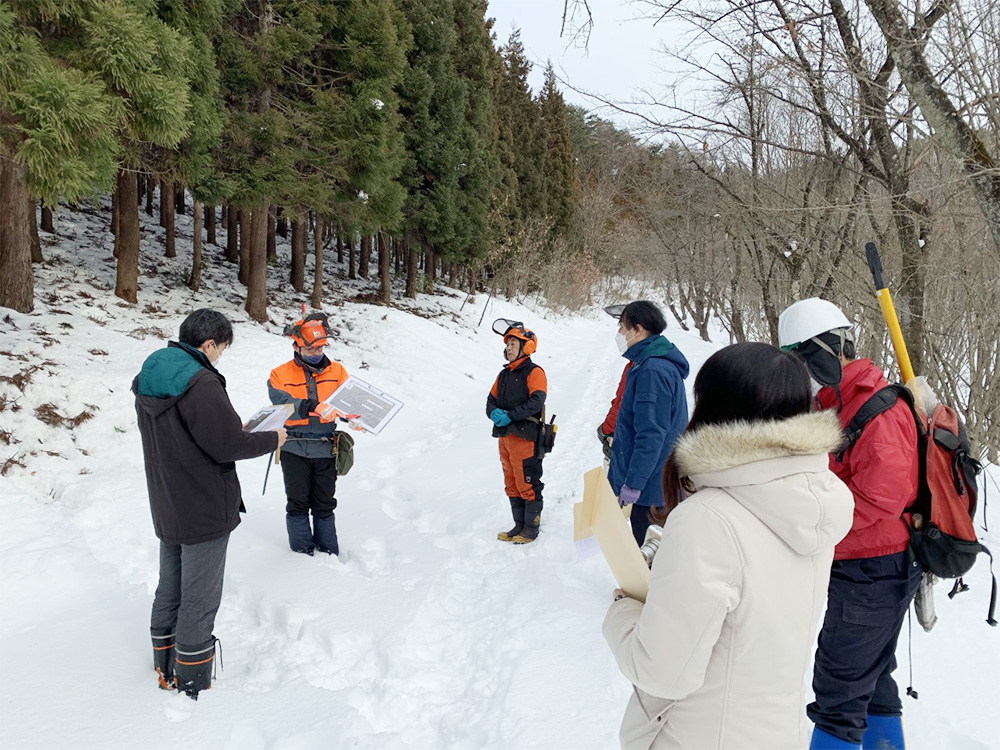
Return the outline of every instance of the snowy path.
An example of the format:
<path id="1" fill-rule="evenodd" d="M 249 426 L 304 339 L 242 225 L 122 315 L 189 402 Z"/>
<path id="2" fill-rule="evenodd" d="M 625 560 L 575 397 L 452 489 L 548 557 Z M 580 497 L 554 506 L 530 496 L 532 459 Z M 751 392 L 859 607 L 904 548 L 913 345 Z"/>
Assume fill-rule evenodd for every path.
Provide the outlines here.
<path id="1" fill-rule="evenodd" d="M 360 436 L 356 468 L 338 486 L 341 559 L 297 557 L 285 547 L 281 469 L 273 466 L 265 498 L 258 496 L 267 464 L 262 458 L 239 466 L 249 513 L 231 538 L 225 595 L 217 622 L 225 666 L 214 688 L 193 707 L 152 689 L 145 629 L 156 572 L 156 543 L 152 536 L 128 383 L 145 354 L 160 343 L 123 337 L 133 323 L 115 319 L 115 333 L 97 322 L 114 318 L 64 304 L 77 334 L 63 364 L 81 373 L 73 383 L 38 385 L 37 400 L 54 399 L 67 414 L 90 398 L 100 415 L 78 429 L 73 442 L 89 451 L 42 480 L 37 476 L 3 497 L 5 559 L 3 672 L 20 674 L 20 685 L 5 684 L 3 705 L 14 708 L 1 733 L 16 747 L 172 747 L 187 741 L 198 747 L 306 748 L 311 747 L 564 747 L 568 726 L 586 725 L 582 747 L 606 747 L 613 739 L 628 687 L 615 674 L 598 629 L 613 582 L 600 557 L 577 562 L 570 523 L 582 472 L 601 460 L 593 429 L 603 416 L 624 364 L 613 346 L 614 323 L 606 318 L 536 321 L 524 310 L 494 301 L 480 332 L 475 330 L 481 306 L 431 322 L 398 311 L 355 307 L 343 310 L 341 355 L 349 370 L 399 395 L 408 405 L 382 437 Z M 496 447 L 483 410 L 486 393 L 501 365 L 500 340 L 489 331 L 490 321 L 501 314 L 525 318 L 542 338 L 538 360 L 550 376 L 550 409 L 561 425 L 556 450 L 545 463 L 546 501 L 541 541 L 523 548 L 502 544 L 494 536 L 510 522 Z M 267 370 L 288 357 L 287 341 L 254 326 L 243 326 L 222 364 L 236 408 L 247 414 L 261 403 Z M 48 504 L 33 500 L 23 487 L 49 492 Z M 97 369 L 90 348 L 111 353 Z M 176 327 L 177 318 L 156 322 L 167 331 Z"/>
<path id="2" fill-rule="evenodd" d="M 45 249 L 52 261 L 40 270 L 39 310 L 3 321 L 0 367 L 4 376 L 40 365 L 23 392 L 0 382 L 0 397 L 17 399 L 0 407 L 0 427 L 14 436 L 0 456 L 34 454 L 0 482 L 0 748 L 18 750 L 163 750 L 181 747 L 232 750 L 436 749 L 601 750 L 613 747 L 630 688 L 618 673 L 599 631 L 615 583 L 600 555 L 579 560 L 572 539 L 572 504 L 579 499 L 582 474 L 602 459 L 594 430 L 605 414 L 624 365 L 614 346 L 614 323 L 601 313 L 569 318 L 493 300 L 480 327 L 484 297 L 462 309 L 463 295 L 420 296 L 419 317 L 394 308 L 335 303 L 330 308 L 341 330 L 332 353 L 353 373 L 400 397 L 407 405 L 382 436 L 359 436 L 355 468 L 338 486 L 341 558 L 306 558 L 287 550 L 281 469 L 273 466 L 265 497 L 260 496 L 267 462 L 263 458 L 238 465 L 248 513 L 231 538 L 224 596 L 216 627 L 225 667 L 198 703 L 168 697 L 154 686 L 147 626 L 157 564 L 129 383 L 146 354 L 163 345 L 151 328 L 173 333 L 192 303 L 216 305 L 241 320 L 229 267 L 213 262 L 206 268 L 205 291 L 196 301 L 178 283 L 184 264 L 144 252 L 146 282 L 137 307 L 111 298 L 113 271 L 102 218 L 70 213 L 58 224 L 67 246 Z M 980 563 L 968 579 L 974 590 L 950 602 L 938 588 L 939 625 L 932 634 L 913 633 L 917 702 L 905 699 L 910 750 L 1000 748 L 1000 729 L 992 698 L 1000 666 L 997 631 L 984 625 L 989 567 Z M 501 341 L 488 328 L 498 316 L 522 319 L 540 335 L 539 362 L 550 382 L 549 413 L 558 415 L 557 448 L 545 462 L 545 509 L 540 541 L 520 548 L 498 542 L 494 536 L 511 524 L 497 451 L 484 410 L 486 394 L 501 365 Z M 297 300 L 276 300 L 270 327 L 239 322 L 236 341 L 221 363 L 237 411 L 247 416 L 264 402 L 267 372 L 290 356 L 288 341 L 277 334 Z M 45 426 L 33 412 L 46 403 L 68 417 L 89 410 L 95 417 L 73 428 Z M 697 367 L 716 347 L 671 327 L 668 334 Z M 906 686 L 906 640 L 900 644 L 898 682 Z M 146 240 L 161 229 L 146 225 Z M 994 534 L 984 541 L 1000 550 Z"/>

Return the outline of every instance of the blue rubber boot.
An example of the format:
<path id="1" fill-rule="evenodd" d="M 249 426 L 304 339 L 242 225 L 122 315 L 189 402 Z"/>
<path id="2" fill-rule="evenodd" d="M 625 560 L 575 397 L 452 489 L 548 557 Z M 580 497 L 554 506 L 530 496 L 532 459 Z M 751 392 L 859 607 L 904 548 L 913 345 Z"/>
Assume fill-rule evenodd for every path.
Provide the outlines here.
<path id="1" fill-rule="evenodd" d="M 293 551 L 310 555 L 313 555 L 315 545 L 313 539 L 313 534 L 310 525 L 308 514 L 286 513 L 286 525 L 290 547 Z"/>
<path id="2" fill-rule="evenodd" d="M 814 727 L 809 750 L 857 750 L 860 746 L 856 744 L 843 740 L 828 733 L 816 727 Z"/>
<path id="3" fill-rule="evenodd" d="M 339 547 L 335 521 L 335 517 L 332 515 L 322 518 L 313 516 L 314 538 L 315 546 L 318 551 L 334 555 L 339 555 Z"/>
<path id="4" fill-rule="evenodd" d="M 862 749 L 867 750 L 905 750 L 905 742 L 901 716 L 869 715 L 867 719 L 868 726 L 862 738 Z"/>

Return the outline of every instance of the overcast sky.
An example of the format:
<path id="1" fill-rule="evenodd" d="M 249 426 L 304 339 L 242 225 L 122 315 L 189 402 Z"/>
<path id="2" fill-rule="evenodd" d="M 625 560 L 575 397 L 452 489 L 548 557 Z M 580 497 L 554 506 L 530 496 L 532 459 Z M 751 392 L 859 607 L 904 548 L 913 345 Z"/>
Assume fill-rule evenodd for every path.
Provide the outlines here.
<path id="1" fill-rule="evenodd" d="M 663 42 L 673 45 L 679 40 L 675 30 L 667 21 L 654 25 L 654 19 L 640 17 L 645 9 L 636 3 L 623 0 L 590 0 L 594 23 L 587 49 L 573 45 L 568 33 L 560 38 L 564 0 L 489 0 L 488 15 L 496 19 L 494 30 L 501 45 L 506 42 L 513 28 L 520 28 L 522 41 L 529 58 L 535 65 L 530 82 L 536 93 L 542 82 L 544 66 L 550 58 L 558 75 L 579 89 L 595 92 L 615 101 L 624 101 L 641 97 L 642 88 L 660 95 L 675 77 L 666 70 L 671 64 L 659 51 Z M 562 86 L 567 102 L 594 109 L 600 104 Z M 623 117 L 605 109 L 598 112 L 601 116 L 626 124 Z"/>

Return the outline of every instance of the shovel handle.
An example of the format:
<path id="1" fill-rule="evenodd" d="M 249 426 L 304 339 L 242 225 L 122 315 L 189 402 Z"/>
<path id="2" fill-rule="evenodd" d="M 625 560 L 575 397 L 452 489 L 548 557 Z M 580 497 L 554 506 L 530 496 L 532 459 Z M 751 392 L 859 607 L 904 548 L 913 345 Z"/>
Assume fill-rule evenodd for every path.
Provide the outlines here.
<path id="1" fill-rule="evenodd" d="M 893 347 L 896 354 L 902 380 L 907 385 L 914 380 L 915 375 L 891 296 L 885 280 L 883 268 L 877 247 L 874 242 L 868 242 L 865 249 L 868 263 L 884 319 L 888 327 Z"/>

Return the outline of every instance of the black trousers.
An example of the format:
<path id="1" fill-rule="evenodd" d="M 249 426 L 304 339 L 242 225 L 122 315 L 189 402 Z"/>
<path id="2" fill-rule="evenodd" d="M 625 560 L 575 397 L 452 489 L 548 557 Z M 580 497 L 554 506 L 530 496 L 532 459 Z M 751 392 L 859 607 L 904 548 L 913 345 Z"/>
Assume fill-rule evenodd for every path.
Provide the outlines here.
<path id="1" fill-rule="evenodd" d="M 892 673 L 896 667 L 895 651 L 903 620 L 919 585 L 923 570 L 908 549 L 897 554 L 861 559 L 835 561 L 832 566 L 826 615 L 819 637 L 814 667 L 813 688 L 817 699 L 807 706 L 807 715 L 822 731 L 848 742 L 859 744 L 866 728 L 868 715 L 898 716 L 902 714 L 902 705 Z"/>
<path id="2" fill-rule="evenodd" d="M 335 491 L 337 475 L 335 457 L 306 458 L 293 454 L 282 452 L 281 462 L 286 494 L 286 512 L 292 514 L 307 514 L 311 512 L 315 518 L 325 518 L 332 515 L 337 506 Z"/>
<path id="3" fill-rule="evenodd" d="M 629 518 L 633 534 L 640 548 L 644 542 L 646 532 L 651 523 L 650 512 L 657 509 L 649 506 L 633 505 L 631 514 Z"/>

